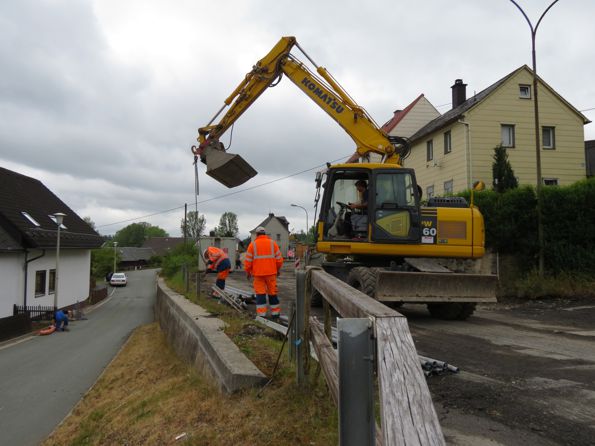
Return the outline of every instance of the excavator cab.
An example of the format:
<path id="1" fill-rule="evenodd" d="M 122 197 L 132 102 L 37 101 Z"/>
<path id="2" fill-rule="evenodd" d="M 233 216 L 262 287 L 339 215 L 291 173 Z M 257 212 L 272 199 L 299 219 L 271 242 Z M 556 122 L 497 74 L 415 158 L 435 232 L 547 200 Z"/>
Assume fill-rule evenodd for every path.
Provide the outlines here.
<path id="1" fill-rule="evenodd" d="M 320 219 L 323 223 L 322 230 L 322 240 L 340 241 L 420 244 L 420 221 L 419 198 L 413 170 L 384 164 L 346 164 L 331 167 L 327 173 L 327 177 L 320 215 Z"/>

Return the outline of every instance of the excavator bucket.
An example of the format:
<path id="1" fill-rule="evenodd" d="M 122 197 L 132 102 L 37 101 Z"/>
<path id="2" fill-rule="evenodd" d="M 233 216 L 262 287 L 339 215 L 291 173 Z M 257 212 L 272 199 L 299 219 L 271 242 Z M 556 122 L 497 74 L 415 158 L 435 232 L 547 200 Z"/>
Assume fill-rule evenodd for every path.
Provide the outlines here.
<path id="1" fill-rule="evenodd" d="M 257 171 L 243 159 L 240 155 L 227 153 L 213 145 L 206 148 L 203 155 L 201 157 L 207 166 L 207 174 L 229 188 L 232 188 L 241 185 L 257 174 Z"/>
<path id="2" fill-rule="evenodd" d="M 435 302 L 497 302 L 496 295 L 496 288 L 499 276 L 490 274 L 472 274 L 448 272 L 435 273 L 431 272 L 415 272 L 379 271 L 377 277 L 376 298 L 380 301 L 407 302 L 418 302 L 422 303 Z"/>

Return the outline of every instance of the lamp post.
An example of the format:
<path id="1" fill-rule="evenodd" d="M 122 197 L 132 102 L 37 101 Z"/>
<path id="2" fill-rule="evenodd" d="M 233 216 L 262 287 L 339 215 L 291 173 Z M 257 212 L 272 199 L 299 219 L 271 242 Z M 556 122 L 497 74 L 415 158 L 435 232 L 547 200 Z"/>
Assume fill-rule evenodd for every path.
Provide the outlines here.
<path id="1" fill-rule="evenodd" d="M 534 27 L 527 15 L 515 0 L 510 0 L 521 12 L 529 25 L 531 31 L 532 51 L 532 62 L 533 80 L 534 102 L 535 136 L 536 158 L 536 169 L 537 183 L 536 187 L 537 199 L 537 215 L 539 259 L 538 265 L 539 278 L 544 276 L 544 238 L 542 209 L 542 196 L 541 192 L 542 186 L 540 143 L 540 137 L 538 99 L 538 83 L 536 63 L 536 54 L 535 43 L 537 30 L 543 18 L 558 0 L 554 0 L 546 9 L 542 14 Z"/>
<path id="2" fill-rule="evenodd" d="M 116 270 L 116 266 L 117 252 L 116 247 L 117 249 L 118 242 L 114 241 L 114 264 L 113 271 L 115 274 Z"/>
<path id="3" fill-rule="evenodd" d="M 303 207 L 295 204 L 291 204 L 292 207 L 297 207 L 303 209 L 306 214 L 306 240 L 308 240 L 309 232 L 309 225 L 308 214 L 307 210 Z"/>
<path id="4" fill-rule="evenodd" d="M 309 223 L 308 214 L 307 210 L 303 207 L 295 204 L 291 204 L 292 207 L 296 207 L 300 208 L 305 211 L 306 217 L 306 251 L 304 255 L 304 263 L 303 268 L 305 268 L 308 263 L 309 255 Z"/>
<path id="5" fill-rule="evenodd" d="M 59 277 L 60 255 L 60 242 L 61 226 L 64 218 L 66 214 L 58 212 L 52 215 L 53 216 L 57 225 L 57 231 L 56 254 L 56 260 L 54 292 L 54 311 L 58 310 L 58 303 L 59 281 Z"/>

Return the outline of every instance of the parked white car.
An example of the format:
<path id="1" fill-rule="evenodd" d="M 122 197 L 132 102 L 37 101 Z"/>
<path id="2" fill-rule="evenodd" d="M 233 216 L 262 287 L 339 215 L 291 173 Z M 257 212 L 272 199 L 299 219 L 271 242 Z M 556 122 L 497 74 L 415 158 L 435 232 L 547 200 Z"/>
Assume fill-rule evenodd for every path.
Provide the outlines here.
<path id="1" fill-rule="evenodd" d="M 125 273 L 115 273 L 111 276 L 110 281 L 110 285 L 115 287 L 116 286 L 126 286 L 127 284 L 127 277 Z"/>

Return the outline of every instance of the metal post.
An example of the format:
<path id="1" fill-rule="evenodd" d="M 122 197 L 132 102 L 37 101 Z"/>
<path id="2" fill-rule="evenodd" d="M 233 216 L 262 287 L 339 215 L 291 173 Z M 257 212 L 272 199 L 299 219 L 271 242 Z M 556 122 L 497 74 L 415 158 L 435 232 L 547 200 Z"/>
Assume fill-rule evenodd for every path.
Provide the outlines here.
<path id="1" fill-rule="evenodd" d="M 537 201 L 536 209 L 537 213 L 538 245 L 539 250 L 538 259 L 538 267 L 539 277 L 544 277 L 544 240 L 543 219 L 542 210 L 543 206 L 542 197 L 542 191 L 541 154 L 539 114 L 538 103 L 538 82 L 536 60 L 536 51 L 535 46 L 537 30 L 542 20 L 547 13 L 559 0 L 554 0 L 546 9 L 542 14 L 534 27 L 532 23 L 524 11 L 515 0 L 510 0 L 520 11 L 526 20 L 531 30 L 532 52 L 533 85 L 534 107 L 535 144 L 536 150 L 536 171 L 537 181 L 536 185 Z"/>
<path id="2" fill-rule="evenodd" d="M 295 342 L 297 338 L 296 334 L 295 313 L 296 302 L 290 300 L 289 305 L 289 320 L 291 321 L 292 315 L 294 319 L 294 323 L 287 329 L 289 330 L 288 335 L 288 354 L 290 362 L 295 362 L 295 353 L 296 349 Z"/>
<path id="3" fill-rule="evenodd" d="M 60 228 L 61 224 L 58 224 L 57 236 L 56 253 L 56 264 L 55 281 L 54 288 L 55 286 L 54 295 L 54 311 L 56 311 L 58 307 L 58 300 L 59 280 L 59 276 L 60 254 Z"/>
<path id="4" fill-rule="evenodd" d="M 113 271 L 115 274 L 116 270 L 117 252 L 117 248 L 118 242 L 114 242 L 114 264 Z"/>
<path id="5" fill-rule="evenodd" d="M 339 445 L 344 446 L 371 446 L 375 444 L 374 391 L 373 370 L 374 346 L 371 334 L 371 321 L 366 318 L 341 318 L 337 320 L 338 340 L 339 409 Z"/>
<path id="6" fill-rule="evenodd" d="M 306 325 L 305 322 L 305 305 L 306 297 L 305 293 L 306 289 L 306 272 L 299 269 L 296 273 L 296 314 L 295 318 L 296 336 L 294 343 L 295 347 L 296 365 L 296 376 L 298 386 L 303 386 L 305 383 L 305 371 L 304 373 L 306 359 L 304 356 L 305 349 L 302 341 L 306 338 L 304 331 Z"/>

